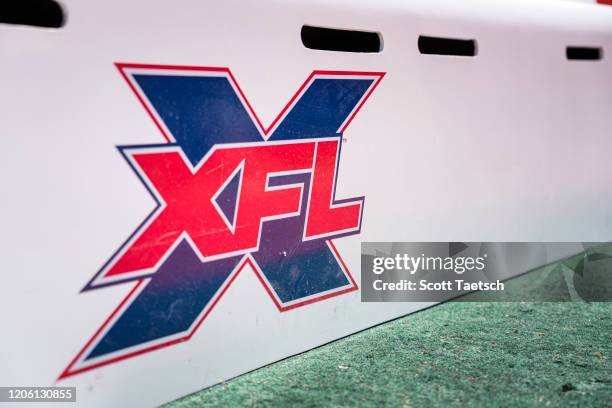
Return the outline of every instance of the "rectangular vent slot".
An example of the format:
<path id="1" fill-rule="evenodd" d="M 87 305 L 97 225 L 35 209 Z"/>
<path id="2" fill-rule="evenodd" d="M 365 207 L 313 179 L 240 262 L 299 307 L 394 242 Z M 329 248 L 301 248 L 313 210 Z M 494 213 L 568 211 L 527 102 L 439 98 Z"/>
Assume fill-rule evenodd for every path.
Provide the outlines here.
<path id="1" fill-rule="evenodd" d="M 378 53 L 382 51 L 382 43 L 380 34 L 375 32 L 335 29 L 304 25 L 301 30 L 301 39 L 303 44 L 306 48 L 319 50 L 347 52 L 370 53 Z"/>
<path id="2" fill-rule="evenodd" d="M 63 9 L 56 1 L 50 0 L 0 0 L 0 23 L 40 27 L 51 28 L 59 28 L 63 26 L 65 22 L 65 18 Z"/>
<path id="3" fill-rule="evenodd" d="M 426 36 L 421 35 L 418 39 L 418 48 L 421 54 L 436 55 L 464 56 L 473 57 L 477 55 L 477 45 L 476 40 L 470 39 L 462 39 Z"/>
<path id="4" fill-rule="evenodd" d="M 602 56 L 602 49 L 597 47 L 584 47 L 568 46 L 566 49 L 566 56 L 568 60 L 601 60 Z"/>

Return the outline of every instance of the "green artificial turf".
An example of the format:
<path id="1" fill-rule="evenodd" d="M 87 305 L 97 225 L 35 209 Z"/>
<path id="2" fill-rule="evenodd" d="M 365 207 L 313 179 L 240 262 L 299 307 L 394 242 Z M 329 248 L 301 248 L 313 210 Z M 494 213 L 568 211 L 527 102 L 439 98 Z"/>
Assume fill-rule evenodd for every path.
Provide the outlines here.
<path id="1" fill-rule="evenodd" d="M 187 408 L 207 406 L 338 407 L 458 407 L 467 406 L 500 407 L 559 407 L 612 407 L 612 372 L 609 361 L 612 356 L 612 303 L 563 302 L 555 303 L 448 302 L 356 334 L 316 349 L 257 370 L 168 404 L 169 408 Z M 543 269 L 518 278 L 520 283 L 530 279 L 542 281 L 542 272 L 549 281 L 551 269 Z"/>

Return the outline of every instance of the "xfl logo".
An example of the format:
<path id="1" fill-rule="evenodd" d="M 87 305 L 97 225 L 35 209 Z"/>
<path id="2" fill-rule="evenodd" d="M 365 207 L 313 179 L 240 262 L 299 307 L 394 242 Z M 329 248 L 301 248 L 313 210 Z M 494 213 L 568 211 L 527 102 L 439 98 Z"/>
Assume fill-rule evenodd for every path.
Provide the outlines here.
<path id="1" fill-rule="evenodd" d="M 120 152 L 156 202 L 157 207 L 119 248 L 88 283 L 82 291 L 131 282 L 134 287 L 61 374 L 62 378 L 190 339 L 245 265 L 253 270 L 279 310 L 284 311 L 358 289 L 331 240 L 360 233 L 364 198 L 337 199 L 335 192 L 343 133 L 384 75 L 378 72 L 314 71 L 268 128 L 263 127 L 228 68 L 116 64 L 120 72 L 166 139 L 168 143 L 118 147 Z"/>

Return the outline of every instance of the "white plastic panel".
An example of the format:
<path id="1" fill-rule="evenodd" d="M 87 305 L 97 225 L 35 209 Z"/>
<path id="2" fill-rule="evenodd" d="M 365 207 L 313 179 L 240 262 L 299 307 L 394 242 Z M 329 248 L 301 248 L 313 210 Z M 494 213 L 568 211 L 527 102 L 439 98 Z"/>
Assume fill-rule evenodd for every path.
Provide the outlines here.
<path id="1" fill-rule="evenodd" d="M 68 23 L 59 31 L 0 25 L 0 98 L 3 147 L 0 151 L 2 277 L 0 305 L 4 322 L 0 352 L 2 385 L 77 385 L 77 401 L 84 406 L 156 405 L 426 306 L 414 303 L 362 304 L 357 290 L 281 312 L 249 264 L 238 274 L 201 326 L 185 341 L 58 379 L 109 316 L 134 287 L 137 281 L 79 293 L 156 205 L 115 146 L 167 143 L 114 64 L 125 63 L 228 68 L 266 129 L 314 70 L 386 73 L 344 134 L 336 188 L 336 198 L 366 197 L 360 234 L 333 240 L 358 286 L 360 241 L 609 241 L 612 237 L 612 163 L 609 159 L 612 125 L 612 8 L 592 3 L 553 1 L 346 1 L 169 2 L 65 1 Z M 380 32 L 385 45 L 381 54 L 355 54 L 310 50 L 302 46 L 299 33 L 303 24 Z M 477 39 L 478 55 L 474 58 L 421 55 L 416 47 L 419 35 Z M 569 45 L 602 47 L 602 61 L 566 61 L 565 48 Z"/>

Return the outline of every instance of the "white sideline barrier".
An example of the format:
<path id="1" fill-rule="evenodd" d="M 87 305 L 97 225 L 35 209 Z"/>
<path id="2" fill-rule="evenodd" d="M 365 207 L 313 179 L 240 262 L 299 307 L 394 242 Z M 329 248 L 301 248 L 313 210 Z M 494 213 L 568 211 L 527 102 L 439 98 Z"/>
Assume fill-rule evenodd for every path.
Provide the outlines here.
<path id="1" fill-rule="evenodd" d="M 262 366 L 427 306 L 419 303 L 361 304 L 358 290 L 281 312 L 248 263 L 189 340 L 96 367 L 78 359 L 82 349 L 135 285 L 136 281 L 79 293 L 156 205 L 115 146 L 165 143 L 164 138 L 114 64 L 123 63 L 229 68 L 265 128 L 269 125 L 314 70 L 386 73 L 344 135 L 336 189 L 337 199 L 366 196 L 360 234 L 333 240 L 358 286 L 361 241 L 542 241 L 603 242 L 612 239 L 612 114 L 612 8 L 603 5 L 558 1 L 392 1 L 290 1 L 228 2 L 75 1 L 65 1 L 68 24 L 57 31 L 0 24 L 0 96 L 3 147 L 0 151 L 0 183 L 2 187 L 1 238 L 4 283 L 0 290 L 3 325 L 0 346 L 0 386 L 76 386 L 78 406 L 154 406 Z M 380 54 L 359 54 L 310 50 L 300 43 L 300 30 L 303 24 L 380 32 L 385 47 Z M 477 39 L 478 55 L 474 58 L 421 55 L 416 45 L 419 35 Z M 567 61 L 564 53 L 567 45 L 602 47 L 604 58 L 598 61 Z"/>

